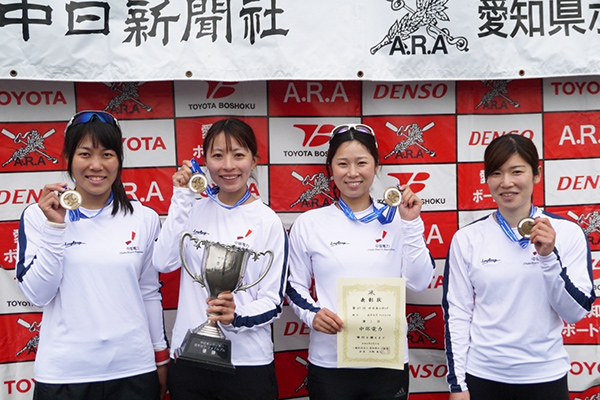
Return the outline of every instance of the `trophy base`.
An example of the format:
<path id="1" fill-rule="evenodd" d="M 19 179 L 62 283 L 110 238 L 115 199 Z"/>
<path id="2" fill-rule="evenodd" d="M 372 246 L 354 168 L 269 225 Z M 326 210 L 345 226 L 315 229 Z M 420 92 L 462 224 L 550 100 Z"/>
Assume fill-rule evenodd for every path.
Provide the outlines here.
<path id="1" fill-rule="evenodd" d="M 235 373 L 235 367 L 231 362 L 231 341 L 226 339 L 211 337 L 194 333 L 188 330 L 183 346 L 176 350 L 178 360 L 180 359 L 193 362 L 196 365 L 202 368 L 229 373 Z"/>

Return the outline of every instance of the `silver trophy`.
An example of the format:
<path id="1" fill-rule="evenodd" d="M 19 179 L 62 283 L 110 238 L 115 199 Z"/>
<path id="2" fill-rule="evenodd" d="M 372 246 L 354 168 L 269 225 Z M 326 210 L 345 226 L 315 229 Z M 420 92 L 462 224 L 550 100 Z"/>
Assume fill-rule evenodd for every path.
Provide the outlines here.
<path id="1" fill-rule="evenodd" d="M 179 249 L 180 257 L 185 270 L 195 282 L 206 288 L 211 299 L 217 298 L 218 294 L 225 291 L 235 292 L 247 289 L 257 284 L 266 276 L 272 264 L 274 255 L 272 250 L 266 250 L 259 253 L 234 245 L 226 245 L 216 242 L 201 240 L 186 231 L 180 238 Z M 231 362 L 231 344 L 215 321 L 208 321 L 196 328 L 188 331 L 181 347 L 176 350 L 176 357 L 187 360 L 197 362 L 203 367 L 228 372 L 233 372 L 235 368 Z M 201 245 L 205 248 L 200 269 L 200 275 L 195 274 L 188 265 L 184 253 L 184 243 L 189 237 L 197 250 Z M 270 259 L 264 270 L 255 282 L 248 284 L 243 284 L 243 279 L 250 256 L 255 261 L 265 255 L 269 255 Z"/>

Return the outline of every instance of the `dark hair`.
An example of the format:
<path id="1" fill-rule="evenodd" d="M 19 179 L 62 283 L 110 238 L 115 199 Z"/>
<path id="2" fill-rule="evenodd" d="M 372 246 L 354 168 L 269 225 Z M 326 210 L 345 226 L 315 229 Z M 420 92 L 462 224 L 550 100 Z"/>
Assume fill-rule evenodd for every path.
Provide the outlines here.
<path id="1" fill-rule="evenodd" d="M 117 176 L 111 187 L 113 195 L 113 202 L 112 215 L 116 215 L 121 208 L 125 213 L 129 212 L 133 213 L 133 207 L 127 197 L 126 192 L 121 179 L 124 155 L 123 156 L 122 133 L 119 127 L 100 121 L 98 117 L 94 116 L 88 122 L 75 124 L 68 127 L 65 133 L 63 149 L 63 156 L 67 162 L 67 172 L 73 180 L 72 169 L 72 160 L 78 146 L 85 138 L 89 137 L 94 147 L 102 146 L 107 149 L 115 152 L 119 162 Z"/>
<path id="2" fill-rule="evenodd" d="M 350 141 L 357 141 L 364 146 L 373 157 L 375 161 L 375 166 L 379 165 L 379 154 L 375 136 L 355 130 L 354 128 L 350 128 L 349 130 L 343 133 L 334 135 L 329 142 L 329 146 L 326 159 L 326 166 L 328 177 L 331 179 L 333 175 L 332 166 L 333 159 L 339 148 L 344 143 Z M 340 198 L 338 193 L 339 189 L 334 185 L 333 193 L 336 198 Z"/>
<path id="3" fill-rule="evenodd" d="M 532 168 L 534 177 L 539 174 L 539 157 L 536 146 L 530 139 L 520 135 L 508 134 L 509 135 L 500 136 L 494 139 L 486 148 L 484 154 L 484 174 L 486 181 L 489 175 L 500 168 L 512 155 L 517 154 L 523 158 Z"/>
<path id="4" fill-rule="evenodd" d="M 207 132 L 203 145 L 204 155 L 208 154 L 213 145 L 215 138 L 222 132 L 224 133 L 227 147 L 228 150 L 231 149 L 231 140 L 233 139 L 238 142 L 241 146 L 250 151 L 253 157 L 258 157 L 258 149 L 256 137 L 254 131 L 247 123 L 235 118 L 229 118 L 217 121 L 211 126 Z"/>

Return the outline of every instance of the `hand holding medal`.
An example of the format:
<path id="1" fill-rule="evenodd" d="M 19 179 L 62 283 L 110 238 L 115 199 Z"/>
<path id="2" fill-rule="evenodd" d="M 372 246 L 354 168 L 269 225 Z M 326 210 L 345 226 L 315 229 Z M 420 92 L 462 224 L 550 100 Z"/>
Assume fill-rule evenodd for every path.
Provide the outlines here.
<path id="1" fill-rule="evenodd" d="M 394 194 L 391 190 L 393 188 L 388 188 L 390 196 L 393 198 L 395 198 L 398 192 L 400 193 L 399 198 L 396 202 L 398 203 L 398 209 L 400 213 L 401 218 L 406 221 L 414 220 L 419 217 L 423 203 L 423 201 L 412 191 L 408 185 L 398 185 L 397 191 L 399 191 Z"/>
<path id="2" fill-rule="evenodd" d="M 550 254 L 554 251 L 555 245 L 556 233 L 551 224 L 548 218 L 539 217 L 535 219 L 532 225 L 529 239 L 534 245 L 538 254 L 541 256 L 546 256 Z M 520 221 L 518 225 L 522 225 Z"/>
<path id="3" fill-rule="evenodd" d="M 64 222 L 67 209 L 62 204 L 66 199 L 61 199 L 67 188 L 67 183 L 63 182 L 59 182 L 57 183 L 49 184 L 45 185 L 38 201 L 38 206 L 44 214 L 49 222 L 54 223 L 62 223 Z M 69 198 L 69 204 L 72 201 L 76 201 L 76 198 Z M 78 194 L 73 196 L 80 195 Z"/>

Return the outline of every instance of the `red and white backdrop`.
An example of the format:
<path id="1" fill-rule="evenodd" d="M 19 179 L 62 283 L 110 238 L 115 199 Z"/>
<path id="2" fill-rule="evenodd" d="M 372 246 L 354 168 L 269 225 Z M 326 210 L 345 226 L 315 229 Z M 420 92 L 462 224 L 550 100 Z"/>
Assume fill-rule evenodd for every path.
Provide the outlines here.
<path id="1" fill-rule="evenodd" d="M 494 137 L 513 132 L 533 139 L 542 157 L 543 179 L 534 191 L 534 204 L 577 222 L 589 234 L 596 291 L 600 296 L 600 3 L 592 0 L 528 1 L 474 1 L 467 5 L 453 0 L 406 1 L 304 0 L 245 0 L 239 4 L 224 0 L 173 2 L 166 0 L 107 1 L 17 0 L 0 4 L 0 182 L 0 399 L 30 399 L 41 314 L 18 290 L 14 276 L 18 219 L 26 205 L 37 201 L 44 183 L 66 180 L 65 164 L 60 155 L 65 125 L 74 112 L 86 109 L 110 110 L 122 123 L 126 153 L 124 180 L 128 194 L 166 216 L 172 191 L 171 176 L 182 160 L 195 156 L 203 162 L 203 135 L 213 122 L 225 116 L 237 116 L 250 124 L 258 135 L 260 160 L 250 191 L 271 206 L 289 227 L 301 212 L 332 203 L 332 194 L 324 167 L 329 132 L 336 124 L 364 122 L 376 129 L 382 165 L 371 194 L 378 199 L 386 187 L 399 183 L 408 184 L 424 201 L 425 237 L 438 267 L 428 290 L 407 295 L 407 309 L 412 400 L 447 400 L 441 302 L 443 262 L 454 231 L 495 208 L 482 173 L 483 150 Z M 577 324 L 564 324 L 564 341 L 571 357 L 570 386 L 572 399 L 597 400 L 600 396 L 600 310 L 597 302 L 590 314 Z M 280 399 L 307 399 L 306 387 L 308 327 L 300 323 L 288 307 L 273 325 Z M 176 314 L 179 273 L 162 275 L 168 335 Z"/>

